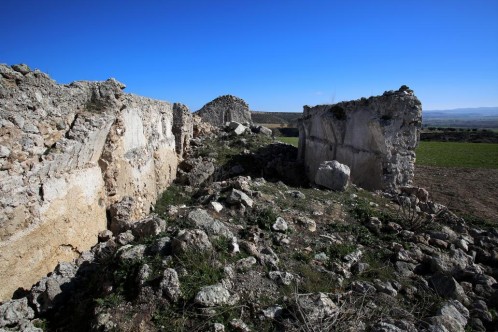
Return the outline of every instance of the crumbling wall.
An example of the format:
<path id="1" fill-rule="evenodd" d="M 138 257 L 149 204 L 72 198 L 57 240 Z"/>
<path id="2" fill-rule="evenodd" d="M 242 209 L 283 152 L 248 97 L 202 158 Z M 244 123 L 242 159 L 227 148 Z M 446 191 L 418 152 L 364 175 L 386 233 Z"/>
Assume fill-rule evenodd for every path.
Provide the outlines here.
<path id="1" fill-rule="evenodd" d="M 248 104 L 243 99 L 230 95 L 224 95 L 213 100 L 205 105 L 199 110 L 195 114 L 201 117 L 203 121 L 207 122 L 214 126 L 223 126 L 228 122 L 251 123 L 251 115 Z"/>
<path id="2" fill-rule="evenodd" d="M 190 139 L 193 138 L 193 123 L 192 114 L 186 105 L 179 103 L 174 103 L 173 106 L 173 126 L 172 130 L 175 137 L 176 143 L 176 151 L 179 158 L 183 159 L 189 147 L 190 143 Z"/>
<path id="3" fill-rule="evenodd" d="M 106 229 L 106 208 L 126 196 L 134 197 L 131 214 L 135 220 L 148 214 L 159 193 L 165 189 L 176 175 L 177 159 L 174 136 L 172 132 L 173 109 L 171 104 L 123 93 L 124 85 L 113 79 L 102 82 L 75 82 L 68 85 L 58 85 L 44 73 L 30 70 L 26 65 L 14 66 L 0 65 L 0 281 L 0 300 L 10 297 L 17 287 L 27 287 L 54 268 L 58 262 L 71 259 L 97 242 L 98 231 Z"/>
<path id="4" fill-rule="evenodd" d="M 421 124 L 421 114 L 422 110 L 420 101 L 413 95 L 413 91 L 404 86 L 397 91 L 387 91 L 381 96 L 372 97 L 330 105 L 321 105 L 313 107 L 305 106 L 303 116 L 299 123 L 299 158 L 304 161 L 306 172 L 309 179 L 314 179 L 320 163 L 329 160 L 336 160 L 350 167 L 352 182 L 366 189 L 374 190 L 378 189 L 389 190 L 412 183 L 415 158 L 414 150 L 417 146 Z"/>

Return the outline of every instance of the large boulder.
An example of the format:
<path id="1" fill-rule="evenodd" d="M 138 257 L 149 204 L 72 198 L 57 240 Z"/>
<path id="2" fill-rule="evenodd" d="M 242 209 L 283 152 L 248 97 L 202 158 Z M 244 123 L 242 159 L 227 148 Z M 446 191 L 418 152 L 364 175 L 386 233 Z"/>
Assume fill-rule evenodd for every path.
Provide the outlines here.
<path id="1" fill-rule="evenodd" d="M 223 126 L 228 122 L 251 123 L 251 115 L 248 104 L 243 99 L 230 95 L 225 95 L 217 98 L 205 105 L 199 110 L 195 114 L 201 117 L 204 121 L 216 126 Z"/>
<path id="2" fill-rule="evenodd" d="M 350 170 L 348 166 L 340 163 L 334 160 L 335 161 L 325 161 L 321 163 L 316 173 L 315 178 L 315 183 L 321 186 L 337 191 L 344 191 L 347 187 L 349 182 L 350 176 Z"/>
<path id="3" fill-rule="evenodd" d="M 408 87 L 403 86 L 397 91 L 389 91 L 380 96 L 339 103 L 334 105 L 321 105 L 313 107 L 305 106 L 303 116 L 299 122 L 299 158 L 304 161 L 307 176 L 310 180 L 314 179 L 322 161 L 335 160 L 349 166 L 351 170 L 351 178 L 352 182 L 363 188 L 371 190 L 391 190 L 411 184 L 414 175 L 415 149 L 418 142 L 421 125 L 422 106 L 420 102 Z"/>

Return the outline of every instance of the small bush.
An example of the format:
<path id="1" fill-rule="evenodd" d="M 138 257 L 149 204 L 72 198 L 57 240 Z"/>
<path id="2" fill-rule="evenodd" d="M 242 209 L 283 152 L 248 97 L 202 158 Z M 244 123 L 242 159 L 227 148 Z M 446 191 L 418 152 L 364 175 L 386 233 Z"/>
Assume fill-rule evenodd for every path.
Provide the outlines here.
<path id="1" fill-rule="evenodd" d="M 252 214 L 248 217 L 248 222 L 249 224 L 258 225 L 258 227 L 264 230 L 271 230 L 271 227 L 275 222 L 278 216 L 274 211 L 273 209 L 269 208 L 264 208 L 260 209 L 254 209 Z"/>

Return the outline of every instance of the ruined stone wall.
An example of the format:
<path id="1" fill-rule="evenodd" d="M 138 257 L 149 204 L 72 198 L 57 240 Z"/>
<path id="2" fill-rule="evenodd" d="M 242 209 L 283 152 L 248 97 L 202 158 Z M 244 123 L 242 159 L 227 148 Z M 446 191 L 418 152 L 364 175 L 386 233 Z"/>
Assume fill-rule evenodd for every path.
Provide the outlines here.
<path id="1" fill-rule="evenodd" d="M 222 126 L 231 121 L 242 123 L 251 123 L 251 113 L 248 105 L 243 99 L 230 95 L 226 95 L 217 98 L 203 106 L 200 110 L 198 110 L 195 114 L 201 117 L 203 121 L 207 122 L 214 126 Z"/>
<path id="2" fill-rule="evenodd" d="M 415 158 L 414 150 L 417 146 L 421 124 L 421 103 L 406 86 L 397 91 L 389 91 L 380 96 L 339 103 L 334 105 L 321 105 L 313 107 L 305 106 L 303 117 L 299 123 L 299 158 L 304 161 L 308 178 L 313 181 L 321 161 L 336 160 L 350 167 L 352 182 L 366 189 L 374 190 L 379 189 L 388 190 L 412 183 Z"/>
<path id="3" fill-rule="evenodd" d="M 174 117 L 174 121 L 172 129 L 176 139 L 176 151 L 179 158 L 183 159 L 187 151 L 186 151 L 189 146 L 190 139 L 193 137 L 193 120 L 192 115 L 187 106 L 183 104 L 179 103 L 174 103 L 173 107 Z"/>
<path id="4" fill-rule="evenodd" d="M 159 193 L 165 189 L 176 176 L 177 156 L 175 149 L 175 138 L 172 132 L 173 110 L 172 104 L 123 93 L 124 85 L 113 79 L 102 82 L 75 82 L 68 85 L 58 85 L 44 73 L 30 70 L 27 66 L 12 66 L 0 65 L 0 281 L 0 300 L 10 297 L 17 287 L 27 287 L 53 269 L 59 261 L 69 260 L 96 243 L 98 231 L 106 229 L 106 208 L 126 196 L 135 198 L 131 213 L 134 220 L 148 214 Z"/>

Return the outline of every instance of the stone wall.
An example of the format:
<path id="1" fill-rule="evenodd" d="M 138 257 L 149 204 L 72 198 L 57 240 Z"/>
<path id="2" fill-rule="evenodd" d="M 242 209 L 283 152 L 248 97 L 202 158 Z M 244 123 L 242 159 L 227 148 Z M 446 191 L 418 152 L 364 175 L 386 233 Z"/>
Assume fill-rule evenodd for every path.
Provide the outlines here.
<path id="1" fill-rule="evenodd" d="M 225 95 L 215 99 L 204 106 L 199 110 L 195 114 L 201 117 L 203 121 L 207 122 L 214 126 L 223 126 L 228 122 L 251 123 L 251 115 L 248 104 L 243 99 L 230 95 Z"/>
<path id="2" fill-rule="evenodd" d="M 363 188 L 373 190 L 379 189 L 390 190 L 412 183 L 415 158 L 414 150 L 418 143 L 421 124 L 421 114 L 422 110 L 420 101 L 413 95 L 413 91 L 404 86 L 397 91 L 389 91 L 380 96 L 339 103 L 334 105 L 321 105 L 313 107 L 305 106 L 303 117 L 299 123 L 299 158 L 304 161 L 307 175 L 309 179 L 313 180 L 321 162 L 329 160 L 336 160 L 350 167 L 352 182 Z"/>
<path id="3" fill-rule="evenodd" d="M 174 120 L 172 129 L 176 139 L 176 151 L 179 156 L 182 160 L 186 153 L 190 143 L 190 140 L 193 136 L 193 120 L 192 115 L 187 106 L 183 104 L 179 103 L 174 103 L 173 108 Z"/>
<path id="4" fill-rule="evenodd" d="M 26 65 L 12 66 L 0 65 L 0 281 L 0 300 L 10 297 L 17 287 L 28 287 L 54 268 L 58 262 L 71 259 L 97 242 L 98 231 L 107 229 L 106 208 L 128 195 L 134 198 L 131 214 L 135 220 L 148 214 L 159 193 L 169 185 L 176 175 L 177 156 L 172 128 L 174 118 L 172 104 L 123 93 L 124 85 L 113 79 L 102 82 L 75 82 L 68 85 L 58 85 L 44 73 L 30 70 Z"/>

